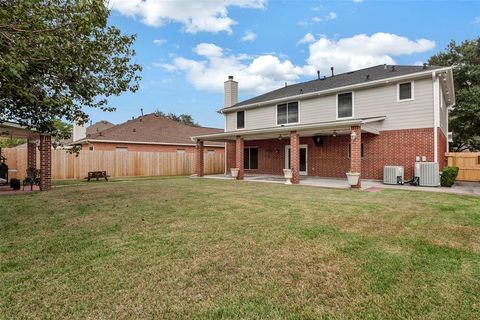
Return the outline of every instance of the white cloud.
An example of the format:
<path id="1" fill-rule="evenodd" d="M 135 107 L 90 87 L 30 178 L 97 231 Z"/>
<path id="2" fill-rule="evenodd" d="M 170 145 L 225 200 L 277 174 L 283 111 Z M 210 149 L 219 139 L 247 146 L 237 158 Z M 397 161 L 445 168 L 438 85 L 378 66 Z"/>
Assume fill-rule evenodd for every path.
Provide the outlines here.
<path id="1" fill-rule="evenodd" d="M 324 21 L 333 20 L 337 18 L 337 16 L 336 12 L 330 11 L 329 13 L 323 16 L 317 16 L 311 17 L 309 21 L 308 20 L 304 20 L 297 23 L 299 25 L 305 26 L 310 25 Z"/>
<path id="2" fill-rule="evenodd" d="M 352 37 L 335 40 L 328 39 L 324 36 L 309 46 L 310 54 L 307 60 L 308 64 L 324 68 L 334 66 L 338 72 L 347 71 L 384 63 L 391 64 L 395 64 L 394 56 L 405 55 L 427 51 L 435 48 L 435 42 L 427 39 L 421 39 L 414 41 L 404 37 L 388 33 L 376 33 L 370 36 L 363 34 L 356 35 Z"/>
<path id="3" fill-rule="evenodd" d="M 231 33 L 231 28 L 236 22 L 228 16 L 228 7 L 235 7 L 261 9 L 265 7 L 265 0 L 222 0 L 200 1 L 192 0 L 174 1 L 152 0 L 115 0 L 110 2 L 110 8 L 126 16 L 139 17 L 144 24 L 157 27 L 170 23 L 175 22 L 182 24 L 185 32 L 194 33 L 203 31 L 210 32 L 217 32 L 224 31 Z"/>
<path id="4" fill-rule="evenodd" d="M 223 92 L 223 83 L 228 75 L 234 75 L 236 80 L 241 83 L 242 92 L 258 93 L 268 91 L 279 87 L 283 85 L 285 81 L 294 82 L 299 80 L 301 76 L 308 74 L 314 74 L 315 71 L 308 66 L 296 66 L 288 60 L 282 60 L 276 56 L 269 54 L 254 57 L 244 54 L 235 55 L 226 53 L 227 51 L 213 44 L 207 43 L 200 43 L 192 50 L 197 54 L 203 58 L 199 60 L 188 59 L 181 57 L 174 58 L 171 64 L 161 64 L 155 65 L 169 71 L 181 71 L 185 73 L 188 80 L 196 89 L 205 91 L 218 92 Z"/>
<path id="5" fill-rule="evenodd" d="M 476 16 L 478 17 L 474 18 L 473 22 L 477 24 L 480 24 L 480 16 Z"/>
<path id="6" fill-rule="evenodd" d="M 365 0 L 353 0 L 354 3 L 360 3 L 364 1 Z"/>
<path id="7" fill-rule="evenodd" d="M 297 42 L 297 45 L 307 43 L 311 43 L 315 41 L 315 38 L 313 34 L 309 33 L 308 33 L 304 35 L 304 37 Z"/>
<path id="8" fill-rule="evenodd" d="M 317 68 L 324 72 L 334 66 L 337 73 L 368 67 L 385 63 L 390 64 L 396 64 L 394 57 L 428 51 L 435 47 L 435 42 L 425 39 L 413 40 L 393 34 L 385 33 L 378 33 L 371 35 L 360 34 L 352 37 L 335 40 L 322 35 L 317 39 L 308 32 L 298 43 L 309 43 L 309 54 L 305 64 L 297 65 L 286 58 L 281 58 L 275 53 L 268 53 L 257 56 L 253 56 L 245 54 L 234 54 L 229 50 L 210 43 L 200 43 L 192 50 L 201 58 L 195 59 L 189 59 L 182 57 L 174 57 L 171 63 L 155 65 L 169 71 L 178 71 L 184 73 L 189 81 L 196 89 L 206 91 L 219 92 L 223 91 L 223 83 L 228 75 L 234 75 L 239 82 L 242 93 L 261 93 L 284 86 L 285 81 L 292 83 L 300 81 L 304 77 L 315 77 Z"/>
<path id="9" fill-rule="evenodd" d="M 159 46 L 160 46 L 167 42 L 167 40 L 165 39 L 157 39 L 153 40 L 153 43 Z"/>
<path id="10" fill-rule="evenodd" d="M 253 41 L 255 40 L 257 36 L 254 32 L 250 31 L 246 31 L 244 35 L 241 39 L 241 41 L 245 42 L 249 41 Z"/>

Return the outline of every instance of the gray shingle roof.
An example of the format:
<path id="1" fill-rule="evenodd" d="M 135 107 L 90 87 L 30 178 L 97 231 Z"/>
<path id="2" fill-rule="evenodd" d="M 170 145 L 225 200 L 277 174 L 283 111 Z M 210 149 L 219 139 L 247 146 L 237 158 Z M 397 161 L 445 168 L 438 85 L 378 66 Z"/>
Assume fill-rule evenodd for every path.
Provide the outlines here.
<path id="1" fill-rule="evenodd" d="M 331 89 L 378 80 L 405 75 L 442 68 L 439 66 L 426 66 L 392 65 L 379 65 L 376 66 L 354 71 L 344 73 L 328 77 L 286 86 L 278 89 L 255 97 L 247 100 L 242 101 L 230 107 L 223 109 L 226 110 L 232 108 L 250 104 L 268 101 L 281 98 Z"/>

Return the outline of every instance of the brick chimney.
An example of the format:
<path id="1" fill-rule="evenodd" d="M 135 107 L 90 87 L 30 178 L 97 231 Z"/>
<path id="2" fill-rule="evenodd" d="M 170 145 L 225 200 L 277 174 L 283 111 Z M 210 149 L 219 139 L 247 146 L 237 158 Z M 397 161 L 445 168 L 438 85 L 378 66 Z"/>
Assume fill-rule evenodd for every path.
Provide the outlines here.
<path id="1" fill-rule="evenodd" d="M 233 80 L 233 76 L 228 76 L 228 80 L 224 82 L 224 108 L 229 107 L 237 103 L 238 101 L 238 82 L 237 82 Z"/>

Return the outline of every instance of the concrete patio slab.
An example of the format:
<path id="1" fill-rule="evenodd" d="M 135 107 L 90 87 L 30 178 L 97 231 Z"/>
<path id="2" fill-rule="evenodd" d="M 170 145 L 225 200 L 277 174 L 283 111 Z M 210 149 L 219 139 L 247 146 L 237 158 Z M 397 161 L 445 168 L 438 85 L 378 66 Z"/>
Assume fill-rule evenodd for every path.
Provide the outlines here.
<path id="1" fill-rule="evenodd" d="M 385 189 L 392 189 L 414 191 L 420 191 L 435 192 L 459 194 L 480 196 L 480 182 L 458 182 L 450 188 L 442 187 L 430 187 L 412 186 L 407 184 L 403 185 L 386 185 L 377 180 L 362 180 L 362 185 L 361 190 L 372 192 L 379 192 Z M 305 176 L 300 177 L 300 185 L 318 187 L 340 189 L 351 189 L 346 179 L 334 178 L 328 178 Z M 284 184 L 285 178 L 279 175 L 245 175 L 244 181 L 271 183 Z M 227 180 L 234 180 L 230 175 L 220 174 L 215 175 L 206 175 L 205 178 Z"/>

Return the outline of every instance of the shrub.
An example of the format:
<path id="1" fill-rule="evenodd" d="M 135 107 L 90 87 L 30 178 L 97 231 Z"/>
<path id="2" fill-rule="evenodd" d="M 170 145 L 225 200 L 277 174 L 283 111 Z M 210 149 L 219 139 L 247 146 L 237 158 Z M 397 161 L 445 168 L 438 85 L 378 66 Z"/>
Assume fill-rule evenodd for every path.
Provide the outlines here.
<path id="1" fill-rule="evenodd" d="M 10 179 L 10 187 L 15 190 L 20 190 L 21 184 L 20 180 L 13 178 L 14 179 Z"/>
<path id="2" fill-rule="evenodd" d="M 441 180 L 441 186 L 447 187 L 451 187 L 453 185 L 458 174 L 459 168 L 457 167 L 452 167 L 448 166 L 450 167 L 444 167 L 442 171 Z"/>

